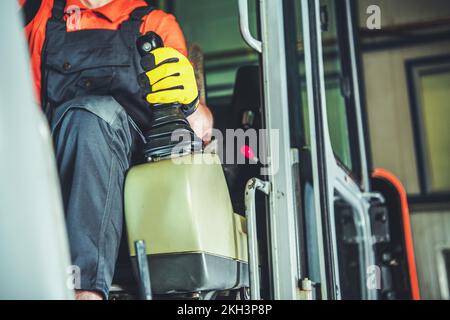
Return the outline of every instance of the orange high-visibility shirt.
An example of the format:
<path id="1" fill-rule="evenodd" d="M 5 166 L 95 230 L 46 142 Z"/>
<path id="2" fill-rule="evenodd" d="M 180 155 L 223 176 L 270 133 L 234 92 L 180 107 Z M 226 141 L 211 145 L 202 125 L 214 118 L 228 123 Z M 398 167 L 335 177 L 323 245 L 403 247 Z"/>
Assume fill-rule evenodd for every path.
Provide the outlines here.
<path id="1" fill-rule="evenodd" d="M 81 0 L 67 0 L 66 7 L 66 12 L 69 7 L 76 6 L 80 8 L 79 15 L 77 18 L 77 23 L 68 23 L 68 32 L 73 32 L 78 30 L 97 29 L 102 29 L 117 30 L 124 21 L 128 20 L 131 13 L 136 8 L 148 5 L 144 0 L 113 0 L 109 3 L 97 9 L 90 9 L 83 5 Z M 25 31 L 29 46 L 33 74 L 37 98 L 40 103 L 41 99 L 41 55 L 45 39 L 47 22 L 52 15 L 53 0 L 41 0 L 40 6 L 35 15 L 25 27 Z M 166 13 L 160 10 L 153 10 L 150 14 L 144 17 L 141 29 L 142 34 L 152 31 L 160 35 L 166 46 L 176 49 L 187 56 L 187 50 L 185 40 L 181 29 L 174 16 Z M 18 0 L 21 6 L 26 5 L 26 0 Z"/>

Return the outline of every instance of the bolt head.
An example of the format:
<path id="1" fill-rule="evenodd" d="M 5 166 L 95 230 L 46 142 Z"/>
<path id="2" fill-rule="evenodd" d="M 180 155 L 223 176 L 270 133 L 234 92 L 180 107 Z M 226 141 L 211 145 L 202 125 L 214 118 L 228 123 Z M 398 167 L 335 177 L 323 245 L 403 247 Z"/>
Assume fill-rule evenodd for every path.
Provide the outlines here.
<path id="1" fill-rule="evenodd" d="M 144 51 L 149 52 L 151 50 L 152 46 L 150 42 L 145 42 L 142 47 Z"/>

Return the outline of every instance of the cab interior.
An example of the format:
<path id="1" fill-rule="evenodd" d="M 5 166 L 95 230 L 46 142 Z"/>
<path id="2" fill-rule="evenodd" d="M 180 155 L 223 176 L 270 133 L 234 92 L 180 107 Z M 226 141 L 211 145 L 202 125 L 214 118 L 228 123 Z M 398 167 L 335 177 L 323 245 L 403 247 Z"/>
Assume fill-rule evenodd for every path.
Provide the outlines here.
<path id="1" fill-rule="evenodd" d="M 404 223 L 401 219 L 402 201 L 410 203 L 411 218 L 421 294 L 425 297 L 448 298 L 450 285 L 439 279 L 450 279 L 449 258 L 449 184 L 448 149 L 438 148 L 448 142 L 448 127 L 441 124 L 448 116 L 440 102 L 447 98 L 450 43 L 448 21 L 450 10 L 447 1 L 435 0 L 425 11 L 422 1 L 376 1 L 388 15 L 386 30 L 370 32 L 365 27 L 365 8 L 373 3 L 369 0 L 320 0 L 321 43 L 325 89 L 327 126 L 321 134 L 328 135 L 331 141 L 333 160 L 344 175 L 357 189 L 358 195 L 368 195 L 360 191 L 369 180 L 373 192 L 383 194 L 383 199 L 370 196 L 370 223 L 373 228 L 373 260 L 380 266 L 385 282 L 376 299 L 415 299 L 408 276 L 408 258 L 404 244 Z M 331 195 L 334 212 L 333 221 L 326 221 L 336 234 L 327 229 L 320 236 L 325 244 L 334 242 L 339 282 L 321 283 L 324 279 L 319 266 L 318 229 L 314 196 L 316 186 L 313 175 L 314 167 L 310 128 L 312 115 L 308 92 L 305 40 L 303 36 L 303 18 L 300 0 L 283 1 L 290 124 L 290 145 L 298 151 L 293 164 L 297 242 L 299 258 L 296 277 L 312 281 L 314 299 L 320 299 L 322 292 L 334 290 L 335 285 L 340 285 L 338 299 L 366 299 L 364 262 L 361 258 L 368 252 L 359 234 L 359 225 L 349 201 L 337 190 Z M 264 129 L 266 125 L 263 74 L 263 63 L 260 56 L 244 42 L 239 29 L 238 1 L 208 0 L 155 0 L 153 5 L 175 15 L 184 33 L 204 99 L 214 116 L 215 126 L 226 137 L 227 129 Z M 258 193 L 256 197 L 259 259 L 262 299 L 275 299 L 273 287 L 276 281 L 273 277 L 270 237 L 270 205 L 268 197 Z M 259 174 L 262 164 L 254 165 L 249 162 L 241 165 L 222 163 L 234 211 L 243 216 L 245 212 L 244 189 L 249 178 L 267 179 Z M 136 281 L 124 231 L 112 292 L 112 299 L 137 298 Z M 213 298 L 232 299 L 247 298 L 248 292 L 240 290 L 225 290 L 221 292 L 188 292 L 181 294 L 156 294 L 156 298 L 208 299 Z M 378 167 L 384 167 L 394 172 L 405 185 L 404 197 L 401 202 L 397 190 L 368 171 Z M 420 103 L 426 97 L 436 112 L 432 119 L 441 125 L 440 132 L 429 127 L 426 135 L 420 131 L 421 118 Z M 257 38 L 261 38 L 259 1 L 248 0 L 250 31 Z M 326 272 L 331 268 L 331 248 L 325 248 Z M 430 135 L 439 142 L 429 143 L 428 149 L 421 145 Z M 437 159 L 437 169 L 426 167 L 428 159 Z M 363 140 L 358 138 L 359 117 L 363 122 Z M 224 141 L 225 145 L 244 143 L 232 137 Z M 404 21 L 397 21 L 394 14 L 400 11 L 404 13 Z M 355 87 L 359 89 L 362 98 L 357 102 L 354 98 Z M 429 259 L 439 261 L 439 269 L 437 274 Z M 355 21 L 353 26 L 346 23 L 350 14 Z M 357 61 L 352 61 L 352 50 L 356 50 Z M 348 35 L 353 31 L 357 37 L 351 40 Z M 421 95 L 419 89 L 430 89 Z"/>
<path id="2" fill-rule="evenodd" d="M 214 115 L 214 126 L 226 137 L 227 129 L 264 129 L 264 105 L 262 87 L 261 63 L 259 55 L 245 43 L 240 33 L 237 1 L 205 0 L 185 1 L 173 0 L 169 1 L 154 1 L 155 6 L 175 15 L 184 33 L 189 50 L 189 56 L 196 69 L 198 81 L 206 103 Z M 296 167 L 298 182 L 295 192 L 299 200 L 299 213 L 298 226 L 302 255 L 300 271 L 316 283 L 320 282 L 316 253 L 315 227 L 313 196 L 311 191 L 313 187 L 308 116 L 308 110 L 302 37 L 300 1 L 285 1 L 284 6 L 286 16 L 286 47 L 296 48 L 297 56 L 289 56 L 288 77 L 290 89 L 290 109 L 295 116 L 291 124 L 291 141 L 300 151 L 300 160 Z M 352 77 L 348 54 L 349 39 L 338 35 L 345 33 L 345 13 L 335 1 L 323 1 L 325 19 L 322 26 L 325 70 L 326 92 L 328 104 L 329 129 L 335 155 L 340 167 L 359 183 L 361 183 L 361 166 L 359 160 L 356 130 L 353 101 L 348 94 L 349 87 Z M 264 179 L 260 174 L 260 166 L 249 163 L 236 165 L 224 162 L 223 167 L 235 213 L 245 215 L 244 191 L 247 181 L 253 177 Z M 261 297 L 271 299 L 270 258 L 268 236 L 268 221 L 267 198 L 259 193 L 257 197 L 258 225 L 258 247 L 260 256 L 261 280 Z M 343 275 L 353 274 L 352 278 L 347 279 L 348 287 L 345 291 L 348 298 L 362 297 L 362 291 L 352 289 L 359 286 L 360 278 L 358 244 L 346 241 L 343 237 L 340 245 Z M 259 35 L 259 1 L 248 1 L 250 28 L 253 35 Z M 343 199 L 336 204 L 338 220 L 347 221 L 342 215 L 349 211 L 349 205 Z M 122 266 L 127 266 L 127 252 L 123 244 L 117 274 L 130 274 L 120 271 Z M 227 144 L 243 142 L 224 138 L 224 153 Z M 350 213 L 350 230 L 353 221 Z"/>

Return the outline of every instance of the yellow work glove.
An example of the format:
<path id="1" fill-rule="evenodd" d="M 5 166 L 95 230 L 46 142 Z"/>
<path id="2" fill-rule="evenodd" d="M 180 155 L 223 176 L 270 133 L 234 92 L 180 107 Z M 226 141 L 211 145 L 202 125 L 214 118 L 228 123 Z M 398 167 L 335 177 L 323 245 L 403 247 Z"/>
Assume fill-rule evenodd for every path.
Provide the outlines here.
<path id="1" fill-rule="evenodd" d="M 183 112 L 187 116 L 191 115 L 197 109 L 199 102 L 199 94 L 194 71 L 190 62 L 185 56 L 175 49 L 167 47 L 155 49 L 141 59 L 141 66 L 145 72 L 139 76 L 139 82 L 144 91 L 145 98 L 149 104 L 181 104 Z"/>

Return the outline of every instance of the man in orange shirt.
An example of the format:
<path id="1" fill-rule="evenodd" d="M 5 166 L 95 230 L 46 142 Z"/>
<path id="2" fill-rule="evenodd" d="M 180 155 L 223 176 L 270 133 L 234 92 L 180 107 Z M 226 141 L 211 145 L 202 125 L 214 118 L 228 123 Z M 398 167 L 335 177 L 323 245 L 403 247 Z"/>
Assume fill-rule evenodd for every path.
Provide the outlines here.
<path id="1" fill-rule="evenodd" d="M 134 156 L 145 139 L 141 132 L 150 126 L 150 104 L 177 103 L 183 105 L 182 109 L 197 136 L 208 142 L 213 117 L 207 107 L 199 103 L 199 96 L 193 69 L 186 57 L 187 52 L 183 34 L 174 17 L 152 7 L 144 0 L 19 0 L 25 14 L 26 25 L 25 30 L 29 45 L 36 91 L 40 103 L 49 120 L 53 137 L 61 184 L 73 264 L 80 268 L 81 286 L 76 292 L 77 299 L 100 299 L 108 297 L 121 237 L 123 220 L 123 185 L 126 172 L 133 162 Z M 154 50 L 145 60 L 140 58 L 135 44 L 138 37 L 150 31 L 156 32 L 163 40 L 165 47 Z"/>

